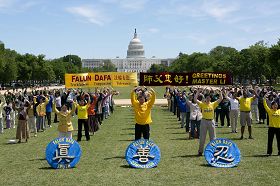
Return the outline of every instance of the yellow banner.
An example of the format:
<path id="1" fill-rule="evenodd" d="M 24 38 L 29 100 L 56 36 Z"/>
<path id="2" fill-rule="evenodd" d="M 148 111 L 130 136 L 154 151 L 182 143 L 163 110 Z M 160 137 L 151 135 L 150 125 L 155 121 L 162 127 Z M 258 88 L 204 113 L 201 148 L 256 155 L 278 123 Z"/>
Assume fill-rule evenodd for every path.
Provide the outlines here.
<path id="1" fill-rule="evenodd" d="M 84 88 L 91 87 L 110 86 L 118 87 L 131 86 L 136 86 L 138 85 L 137 78 L 137 73 L 133 72 L 102 72 L 98 73 L 90 73 L 70 74 L 65 74 L 65 87 L 68 88 Z"/>

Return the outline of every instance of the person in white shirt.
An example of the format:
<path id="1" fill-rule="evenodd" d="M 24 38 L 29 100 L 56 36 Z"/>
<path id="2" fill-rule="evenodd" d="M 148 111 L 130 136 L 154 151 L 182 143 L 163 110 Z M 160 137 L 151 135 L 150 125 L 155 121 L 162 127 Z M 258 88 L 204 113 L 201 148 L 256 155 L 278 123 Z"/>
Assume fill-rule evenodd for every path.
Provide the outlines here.
<path id="1" fill-rule="evenodd" d="M 4 130 L 2 129 L 4 129 L 3 124 L 3 114 L 2 116 L 3 109 L 5 105 L 5 101 L 6 103 L 5 98 L 3 95 L 0 95 L 1 102 L 0 103 L 0 133 L 3 133 Z"/>
<path id="2" fill-rule="evenodd" d="M 190 108 L 190 115 L 191 131 L 189 137 L 189 139 L 192 139 L 196 137 L 199 138 L 200 132 L 200 124 L 202 117 L 202 115 L 201 110 L 196 102 L 194 102 L 194 99 L 192 93 L 190 96 L 189 94 L 189 98 L 186 102 Z"/>
<path id="3" fill-rule="evenodd" d="M 235 93 L 232 94 L 229 92 L 227 92 L 226 97 L 230 102 L 230 118 L 232 130 L 232 133 L 237 133 L 237 124 L 239 112 L 239 102 L 236 97 L 237 97 L 237 94 Z M 229 94 L 231 94 L 231 98 L 229 95 Z"/>

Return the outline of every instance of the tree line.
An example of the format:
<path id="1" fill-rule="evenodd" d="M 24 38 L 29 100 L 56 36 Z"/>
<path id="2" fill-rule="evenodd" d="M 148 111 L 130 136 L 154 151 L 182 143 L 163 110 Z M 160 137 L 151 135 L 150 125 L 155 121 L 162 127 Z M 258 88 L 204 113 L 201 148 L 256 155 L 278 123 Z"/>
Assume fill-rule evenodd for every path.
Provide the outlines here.
<path id="1" fill-rule="evenodd" d="M 103 66 L 93 68 L 93 69 L 82 68 L 82 61 L 80 57 L 76 55 L 67 55 L 59 58 L 53 59 L 45 59 L 45 55 L 38 55 L 38 56 L 31 54 L 20 54 L 13 50 L 5 48 L 4 43 L 0 42 L 0 84 L 3 86 L 12 86 L 15 82 L 19 85 L 24 87 L 38 85 L 47 85 L 51 83 L 64 83 L 64 73 L 79 73 L 91 71 L 95 72 L 98 71 L 116 71 L 115 66 L 109 60 L 104 62 Z"/>
<path id="2" fill-rule="evenodd" d="M 271 84 L 276 82 L 277 79 L 279 83 L 280 61 L 280 38 L 277 43 L 273 45 L 269 46 L 264 41 L 260 41 L 249 47 L 239 51 L 232 47 L 218 46 L 214 48 L 208 53 L 203 53 L 195 52 L 189 55 L 188 54 L 180 53 L 176 60 L 168 67 L 164 65 L 153 64 L 149 70 L 149 72 L 227 72 L 232 74 L 234 82 L 243 84 L 247 82 L 251 83 L 262 84 L 269 82 Z"/>

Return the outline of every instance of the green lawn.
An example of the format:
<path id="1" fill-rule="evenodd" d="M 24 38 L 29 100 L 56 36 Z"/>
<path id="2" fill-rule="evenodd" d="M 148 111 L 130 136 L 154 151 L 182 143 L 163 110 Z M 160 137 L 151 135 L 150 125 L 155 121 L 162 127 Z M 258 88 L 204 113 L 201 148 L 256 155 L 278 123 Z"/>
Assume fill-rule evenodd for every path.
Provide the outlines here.
<path id="1" fill-rule="evenodd" d="M 198 144 L 198 140 L 188 140 L 184 129 L 179 128 L 179 124 L 176 118 L 163 107 L 155 107 L 153 111 L 153 123 L 151 127 L 151 137 L 160 148 L 162 157 L 158 167 L 150 169 L 138 169 L 130 168 L 124 158 L 124 154 L 127 147 L 132 141 L 134 137 L 134 125 L 133 114 L 131 108 L 125 108 L 117 107 L 115 113 L 108 119 L 104 123 L 99 131 L 87 143 L 84 136 L 81 143 L 80 143 L 83 153 L 80 161 L 75 168 L 67 170 L 55 170 L 50 168 L 45 158 L 45 149 L 48 143 L 57 136 L 56 125 L 43 133 L 39 133 L 37 138 L 32 137 L 28 143 L 16 144 L 7 144 L 7 141 L 15 136 L 16 129 L 5 130 L 5 133 L 0 135 L 0 147 L 1 151 L 0 166 L 0 182 L 2 186 L 11 185 L 280 185 L 279 167 L 280 157 L 278 156 L 265 157 L 267 138 L 267 129 L 262 125 L 255 125 L 253 129 L 254 140 L 245 139 L 243 140 L 237 140 L 240 134 L 231 134 L 229 128 L 217 128 L 217 137 L 225 137 L 234 140 L 239 147 L 242 155 L 241 161 L 238 167 L 225 169 L 209 167 L 203 157 L 197 157 Z M 77 130 L 77 122 L 74 118 L 74 125 Z M 274 154 L 278 153 L 274 143 Z M 74 139 L 78 131 L 74 131 Z M 248 137 L 247 132 L 245 137 Z"/>

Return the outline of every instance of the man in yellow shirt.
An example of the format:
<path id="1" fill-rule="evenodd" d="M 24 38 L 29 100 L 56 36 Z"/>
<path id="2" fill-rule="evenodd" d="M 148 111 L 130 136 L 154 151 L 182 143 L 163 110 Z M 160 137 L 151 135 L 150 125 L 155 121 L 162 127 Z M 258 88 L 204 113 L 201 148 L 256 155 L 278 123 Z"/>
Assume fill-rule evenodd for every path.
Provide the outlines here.
<path id="1" fill-rule="evenodd" d="M 199 146 L 198 155 L 201 156 L 203 152 L 206 138 L 207 132 L 208 130 L 209 132 L 210 141 L 215 139 L 216 137 L 215 128 L 214 115 L 214 111 L 215 109 L 223 99 L 223 96 L 221 90 L 219 94 L 219 99 L 214 102 L 211 102 L 211 97 L 209 94 L 205 94 L 204 97 L 205 97 L 205 101 L 200 101 L 197 99 L 201 92 L 201 89 L 198 89 L 196 93 L 194 98 L 194 102 L 198 103 L 199 106 L 202 112 L 202 118 L 200 126 Z"/>
<path id="2" fill-rule="evenodd" d="M 150 126 L 148 126 L 152 123 L 151 114 L 151 110 L 156 98 L 155 91 L 151 88 L 147 95 L 147 90 L 145 93 L 146 88 L 144 91 L 142 90 L 138 92 L 137 99 L 136 98 L 136 91 L 140 89 L 138 87 L 131 91 L 131 102 L 134 109 L 135 117 L 135 123 L 136 121 L 135 128 L 135 140 L 141 139 L 142 133 L 144 139 L 149 139 L 150 133 Z M 150 96 L 149 100 L 147 102 L 147 96 Z"/>
<path id="3" fill-rule="evenodd" d="M 254 90 L 254 96 L 252 97 L 248 97 L 248 94 L 246 90 L 245 90 L 242 92 L 243 96 L 241 97 L 237 97 L 238 101 L 239 99 L 240 107 L 240 116 L 241 132 L 241 136 L 240 138 L 242 141 L 244 133 L 246 124 L 247 124 L 248 128 L 249 135 L 249 139 L 253 139 L 252 134 L 252 126 L 251 128 L 252 122 L 251 105 L 254 100 L 255 100 L 256 96 L 256 92 Z"/>
<path id="4" fill-rule="evenodd" d="M 271 108 L 269 108 L 266 102 L 266 98 L 267 98 L 269 93 L 267 93 L 264 98 L 264 99 L 263 103 L 266 111 L 267 111 L 269 118 L 268 138 L 267 153 L 270 156 L 272 154 L 272 150 L 273 142 L 274 135 L 276 135 L 278 151 L 278 155 L 280 155 L 280 109 L 276 109 L 278 108 L 278 106 L 277 102 L 273 101 L 271 104 Z"/>

